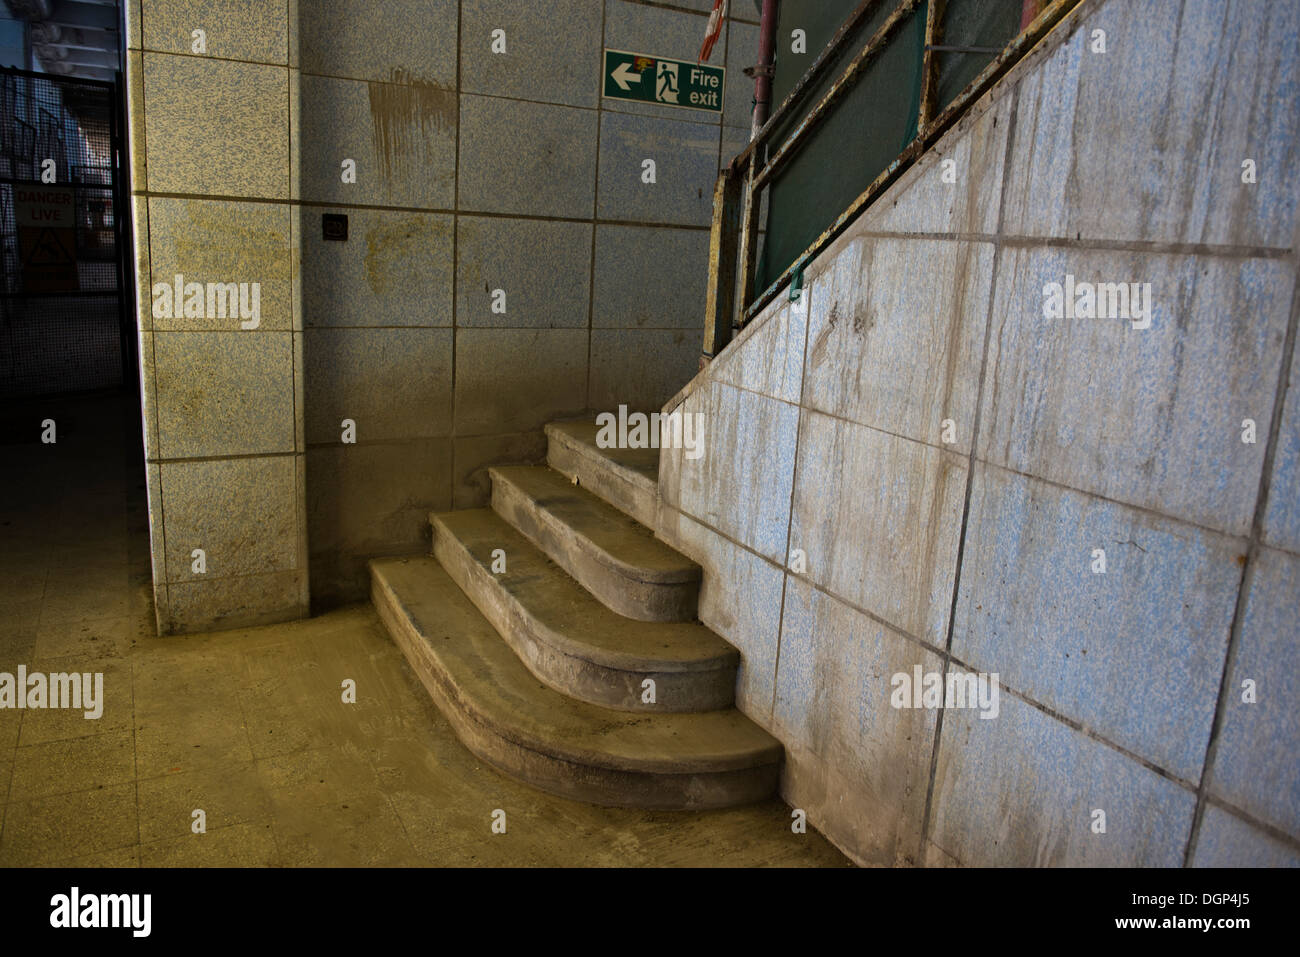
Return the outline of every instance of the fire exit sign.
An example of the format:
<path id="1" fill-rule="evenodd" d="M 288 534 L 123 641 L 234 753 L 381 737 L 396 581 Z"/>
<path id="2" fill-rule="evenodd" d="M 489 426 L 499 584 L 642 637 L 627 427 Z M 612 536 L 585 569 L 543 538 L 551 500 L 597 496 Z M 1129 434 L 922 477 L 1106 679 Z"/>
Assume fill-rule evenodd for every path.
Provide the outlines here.
<path id="1" fill-rule="evenodd" d="M 725 69 L 652 55 L 612 50 L 604 50 L 603 92 L 605 97 L 715 112 L 723 110 Z"/>

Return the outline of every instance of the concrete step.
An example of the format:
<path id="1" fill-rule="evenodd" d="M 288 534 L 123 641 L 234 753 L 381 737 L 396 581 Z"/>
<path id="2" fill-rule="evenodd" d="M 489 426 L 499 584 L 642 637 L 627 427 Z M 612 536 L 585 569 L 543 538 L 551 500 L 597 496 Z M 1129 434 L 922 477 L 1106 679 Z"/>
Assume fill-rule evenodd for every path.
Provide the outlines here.
<path id="1" fill-rule="evenodd" d="M 655 528 L 659 455 L 658 449 L 601 449 L 596 445 L 597 427 L 593 421 L 575 420 L 548 423 L 545 428 L 548 439 L 548 465 L 648 528 Z"/>
<path id="2" fill-rule="evenodd" d="M 643 621 L 692 621 L 696 617 L 701 575 L 700 567 L 658 539 L 645 527 L 552 469 L 524 466 L 489 468 L 492 484 L 492 508 L 609 608 L 622 615 Z"/>
<path id="3" fill-rule="evenodd" d="M 763 799 L 774 793 L 782 751 L 777 741 L 734 709 L 697 714 L 646 715 L 612 711 L 568 698 L 538 682 L 434 559 L 422 558 L 372 560 L 372 599 L 385 625 L 463 743 L 480 758 L 508 774 L 547 791 L 589 803 L 655 809 L 698 809 L 727 807 Z"/>
<path id="4" fill-rule="evenodd" d="M 432 514 L 435 557 L 535 675 L 557 691 L 590 703 L 626 711 L 693 712 L 727 708 L 733 703 L 738 652 L 700 623 L 646 622 L 625 618 L 608 609 L 497 514 L 487 508 Z M 504 551 L 506 571 L 498 575 L 492 571 L 494 550 Z M 654 680 L 655 703 L 642 701 L 645 679 Z"/>

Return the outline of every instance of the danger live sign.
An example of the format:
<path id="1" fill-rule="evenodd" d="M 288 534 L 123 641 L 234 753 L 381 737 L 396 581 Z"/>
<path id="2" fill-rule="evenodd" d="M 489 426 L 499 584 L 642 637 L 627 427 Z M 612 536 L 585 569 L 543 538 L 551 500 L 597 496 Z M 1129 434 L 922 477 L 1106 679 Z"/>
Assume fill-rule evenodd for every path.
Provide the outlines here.
<path id="1" fill-rule="evenodd" d="M 34 184 L 19 184 L 14 187 L 14 207 L 24 293 L 78 291 L 79 278 L 76 255 L 76 198 L 73 188 L 64 186 L 38 186 Z"/>
<path id="2" fill-rule="evenodd" d="M 603 93 L 606 97 L 716 112 L 723 111 L 725 69 L 651 55 L 605 49 Z"/>

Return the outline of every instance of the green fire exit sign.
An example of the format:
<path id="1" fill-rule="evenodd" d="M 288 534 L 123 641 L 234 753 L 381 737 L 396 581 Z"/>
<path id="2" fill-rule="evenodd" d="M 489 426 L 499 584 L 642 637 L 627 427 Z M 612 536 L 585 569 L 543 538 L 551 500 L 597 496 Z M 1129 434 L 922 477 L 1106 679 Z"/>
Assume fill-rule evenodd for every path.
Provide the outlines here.
<path id="1" fill-rule="evenodd" d="M 605 49 L 604 56 L 603 91 L 605 97 L 651 103 L 720 113 L 723 108 L 725 69 L 652 55 Z"/>

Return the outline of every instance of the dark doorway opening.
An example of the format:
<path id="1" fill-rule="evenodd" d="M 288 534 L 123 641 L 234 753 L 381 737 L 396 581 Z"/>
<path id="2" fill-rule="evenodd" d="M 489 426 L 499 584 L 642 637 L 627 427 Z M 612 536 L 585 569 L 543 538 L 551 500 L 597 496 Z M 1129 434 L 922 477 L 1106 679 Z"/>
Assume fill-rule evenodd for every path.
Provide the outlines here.
<path id="1" fill-rule="evenodd" d="M 131 270 L 127 266 L 130 244 L 121 84 L 8 69 L 0 71 L 0 398 L 10 399 L 92 393 L 137 393 Z"/>

